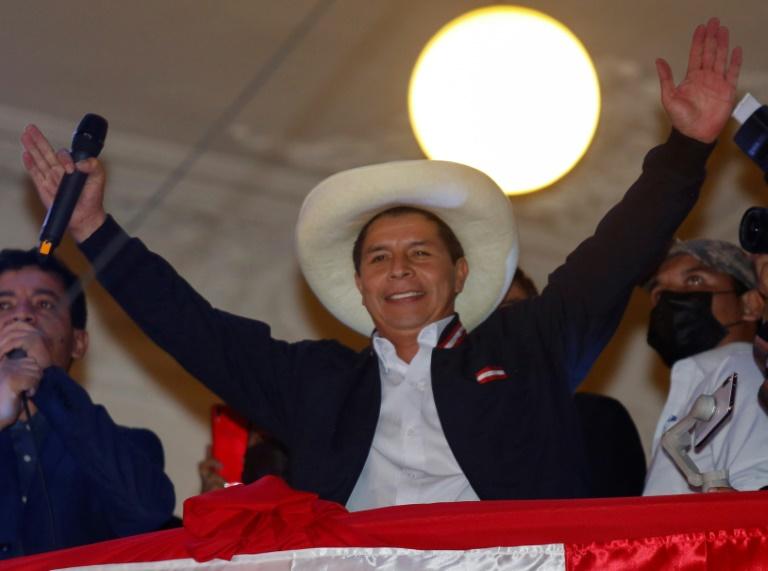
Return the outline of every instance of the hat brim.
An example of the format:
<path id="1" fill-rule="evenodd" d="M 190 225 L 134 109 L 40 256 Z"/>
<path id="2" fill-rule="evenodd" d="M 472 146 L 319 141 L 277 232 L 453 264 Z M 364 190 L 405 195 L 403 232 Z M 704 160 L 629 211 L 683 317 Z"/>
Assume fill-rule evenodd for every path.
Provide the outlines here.
<path id="1" fill-rule="evenodd" d="M 510 202 L 495 182 L 483 173 L 466 165 L 442 161 L 417 160 L 387 163 L 357 168 L 336 174 L 319 183 L 306 198 L 300 212 L 296 232 L 298 257 L 305 279 L 322 304 L 344 324 L 364 335 L 369 335 L 374 326 L 355 285 L 352 252 L 355 241 L 364 225 L 376 214 L 396 206 L 410 206 L 433 212 L 451 228 L 462 245 L 469 268 L 469 274 L 462 293 L 456 298 L 456 309 L 468 331 L 477 326 L 497 307 L 507 290 L 514 274 L 518 257 L 517 231 Z"/>

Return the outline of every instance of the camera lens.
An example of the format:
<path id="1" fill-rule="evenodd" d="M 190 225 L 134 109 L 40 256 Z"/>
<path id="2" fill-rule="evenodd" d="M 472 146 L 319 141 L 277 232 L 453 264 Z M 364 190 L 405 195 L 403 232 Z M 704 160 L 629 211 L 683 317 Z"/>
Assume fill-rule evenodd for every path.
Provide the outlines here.
<path id="1" fill-rule="evenodd" d="M 752 207 L 746 211 L 741 220 L 739 231 L 739 237 L 741 245 L 744 249 L 751 253 L 768 253 L 768 208 L 756 207 Z"/>

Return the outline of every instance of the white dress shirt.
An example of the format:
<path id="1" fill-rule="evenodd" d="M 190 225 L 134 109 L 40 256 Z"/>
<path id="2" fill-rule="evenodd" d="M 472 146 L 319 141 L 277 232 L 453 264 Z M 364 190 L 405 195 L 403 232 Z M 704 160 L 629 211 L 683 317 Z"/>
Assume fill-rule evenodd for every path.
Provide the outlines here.
<path id="1" fill-rule="evenodd" d="M 690 493 L 701 491 L 690 487 L 682 474 L 664 451 L 660 443 L 663 433 L 688 414 L 695 400 L 702 394 L 713 394 L 734 371 L 738 374 L 734 406 L 731 415 L 700 450 L 689 450 L 689 455 L 702 473 L 727 469 L 731 486 L 740 491 L 756 490 L 768 484 L 768 414 L 759 407 L 757 393 L 763 379 L 753 359 L 751 344 L 738 342 L 713 349 L 676 362 L 672 368 L 669 395 L 656 429 L 644 495 L 661 495 Z"/>
<path id="2" fill-rule="evenodd" d="M 373 338 L 373 347 L 378 357 L 382 392 L 381 408 L 372 446 L 363 469 L 346 506 L 351 511 L 405 504 L 480 500 L 456 461 L 445 437 L 438 415 L 432 390 L 431 357 L 442 332 L 451 320 L 452 316 L 426 326 L 418 335 L 419 350 L 409 365 L 397 356 L 394 345 L 376 333 Z"/>

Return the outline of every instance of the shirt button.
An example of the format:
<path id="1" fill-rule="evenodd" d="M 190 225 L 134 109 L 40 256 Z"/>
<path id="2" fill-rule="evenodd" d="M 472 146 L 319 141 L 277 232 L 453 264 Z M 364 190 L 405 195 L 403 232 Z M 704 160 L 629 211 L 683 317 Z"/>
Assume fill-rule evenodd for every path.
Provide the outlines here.
<path id="1" fill-rule="evenodd" d="M 25 495 L 24 494 L 21 498 L 22 503 L 26 504 L 27 502 L 27 496 Z"/>
<path id="2" fill-rule="evenodd" d="M 29 463 L 31 460 L 32 459 L 30 455 L 29 454 L 25 454 L 23 457 L 24 462 L 25 462 Z"/>

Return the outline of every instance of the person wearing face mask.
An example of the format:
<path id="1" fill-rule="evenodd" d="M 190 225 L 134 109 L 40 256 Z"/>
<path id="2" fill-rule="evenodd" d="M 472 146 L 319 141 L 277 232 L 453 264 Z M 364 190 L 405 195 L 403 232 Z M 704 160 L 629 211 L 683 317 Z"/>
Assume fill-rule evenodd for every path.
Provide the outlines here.
<path id="1" fill-rule="evenodd" d="M 768 485 L 768 416 L 761 411 L 755 396 L 763 378 L 753 359 L 751 346 L 764 306 L 764 300 L 757 290 L 757 280 L 749 257 L 735 245 L 719 240 L 697 239 L 674 244 L 648 285 L 652 303 L 647 341 L 671 370 L 669 394 L 655 432 L 644 495 L 658 495 L 692 493 L 700 490 L 689 486 L 685 478 L 661 447 L 661 436 L 687 414 L 700 394 L 713 394 L 728 376 L 735 372 L 739 375 L 733 412 L 707 442 L 688 453 L 701 472 L 728 470 L 731 488 L 717 488 L 721 491 L 733 490 L 756 490 Z"/>

